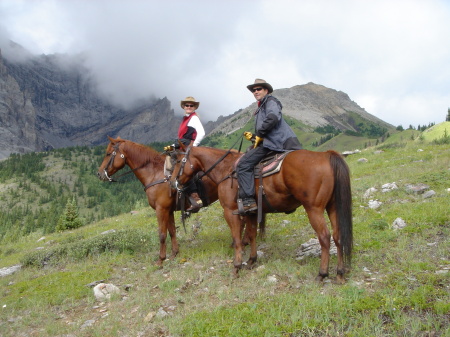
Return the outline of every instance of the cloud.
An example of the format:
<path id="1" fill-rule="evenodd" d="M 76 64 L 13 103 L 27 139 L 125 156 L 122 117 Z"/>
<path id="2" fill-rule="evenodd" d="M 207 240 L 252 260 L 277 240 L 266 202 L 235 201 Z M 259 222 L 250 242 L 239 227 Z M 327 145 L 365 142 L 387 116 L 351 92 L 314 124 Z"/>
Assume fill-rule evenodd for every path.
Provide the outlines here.
<path id="1" fill-rule="evenodd" d="M 201 1 L 108 1 L 104 0 L 86 1 L 23 1 L 3 0 L 0 4 L 0 21 L 4 27 L 0 32 L 0 36 L 8 34 L 11 39 L 35 53 L 83 53 L 100 89 L 107 95 L 125 104 L 147 97 L 168 97 L 177 113 L 182 113 L 177 102 L 187 96 L 193 96 L 201 102 L 199 112 L 203 120 L 214 120 L 220 115 L 228 115 L 253 103 L 253 97 L 245 87 L 257 77 L 266 79 L 276 88 L 286 88 L 309 82 L 314 82 L 346 93 L 356 102 L 370 113 L 394 125 L 421 125 L 445 120 L 450 102 L 450 48 L 447 43 L 450 6 L 445 0 L 356 1 L 304 0 Z"/>

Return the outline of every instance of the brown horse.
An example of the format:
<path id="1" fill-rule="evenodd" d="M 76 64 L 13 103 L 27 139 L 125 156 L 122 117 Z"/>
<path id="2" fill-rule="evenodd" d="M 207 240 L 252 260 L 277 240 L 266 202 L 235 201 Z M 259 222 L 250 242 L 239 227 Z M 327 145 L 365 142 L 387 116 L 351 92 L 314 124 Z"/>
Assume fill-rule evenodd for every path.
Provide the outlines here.
<path id="1" fill-rule="evenodd" d="M 333 238 L 337 248 L 337 282 L 343 283 L 345 271 L 350 267 L 353 242 L 351 191 L 349 169 L 345 161 L 338 153 L 333 151 L 321 152 L 315 152 L 304 150 L 297 150 L 287 154 L 279 172 L 263 178 L 262 183 L 264 193 L 255 193 L 262 195 L 260 203 L 263 213 L 283 212 L 290 213 L 296 210 L 301 205 L 305 208 L 308 218 L 318 237 L 321 247 L 321 259 L 319 273 L 316 279 L 321 282 L 328 274 L 330 254 L 330 234 L 324 214 L 326 209 L 333 231 Z M 219 200 L 224 210 L 224 216 L 230 228 L 233 239 L 235 252 L 233 273 L 237 276 L 242 264 L 242 220 L 240 215 L 232 214 L 238 207 L 236 202 L 238 185 L 232 174 L 234 164 L 240 154 L 209 147 L 196 147 L 187 149 L 182 146 L 182 151 L 178 155 L 178 160 L 171 179 L 177 179 L 179 184 L 183 184 L 193 177 L 196 172 L 201 171 L 207 172 L 209 178 L 219 184 L 218 189 Z M 251 249 L 247 267 L 253 266 L 257 259 L 256 242 L 257 215 L 248 215 L 244 216 L 246 224 L 246 236 L 249 240 Z M 256 190 L 261 181 L 257 178 L 255 182 Z"/>
<path id="2" fill-rule="evenodd" d="M 166 246 L 167 230 L 171 238 L 172 258 L 176 256 L 179 251 L 179 247 L 176 236 L 176 230 L 174 218 L 174 213 L 176 206 L 177 192 L 170 186 L 169 176 L 164 175 L 164 163 L 166 158 L 166 154 L 161 154 L 149 147 L 131 141 L 118 138 L 116 139 L 109 137 L 110 142 L 107 147 L 105 156 L 98 170 L 97 174 L 100 179 L 104 181 L 113 181 L 112 175 L 127 165 L 143 185 L 148 199 L 149 204 L 156 212 L 158 224 L 160 247 L 159 258 L 156 265 L 161 266 L 166 257 Z M 205 192 L 210 203 L 217 200 L 217 185 L 212 182 L 208 179 L 203 179 Z"/>

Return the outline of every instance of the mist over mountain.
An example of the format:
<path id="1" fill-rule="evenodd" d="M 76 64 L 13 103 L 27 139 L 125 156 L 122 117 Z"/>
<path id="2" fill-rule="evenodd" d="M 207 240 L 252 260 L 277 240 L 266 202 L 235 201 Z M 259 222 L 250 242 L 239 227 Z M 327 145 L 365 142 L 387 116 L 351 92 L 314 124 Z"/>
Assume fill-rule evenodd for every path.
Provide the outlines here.
<path id="1" fill-rule="evenodd" d="M 12 153 L 49 150 L 55 148 L 82 145 L 92 146 L 107 144 L 107 136 L 120 137 L 144 144 L 155 142 L 172 142 L 176 137 L 181 116 L 175 116 L 172 104 L 167 98 L 148 97 L 127 105 L 119 105 L 113 97 L 108 97 L 98 89 L 98 84 L 92 73 L 86 66 L 82 55 L 68 55 L 58 54 L 33 56 L 17 44 L 11 42 L 5 54 L 0 49 L 0 159 L 7 157 Z M 330 125 L 342 130 L 354 130 L 349 112 L 358 114 L 363 118 L 388 128 L 392 126 L 368 113 L 349 98 L 347 94 L 312 83 L 275 90 L 274 95 L 284 104 L 283 112 L 310 127 Z M 241 116 L 250 116 L 256 109 L 256 102 L 228 116 L 221 116 L 215 121 L 206 121 L 207 116 L 201 115 L 207 134 L 217 131 L 230 132 L 244 125 L 247 118 L 235 118 Z"/>
<path id="2" fill-rule="evenodd" d="M 73 57 L 65 55 L 45 55 L 14 59 L 8 59 L 2 56 L 0 52 L 0 157 L 7 157 L 10 153 L 47 150 L 56 148 L 79 145 L 98 145 L 107 143 L 107 135 L 131 139 L 144 144 L 156 141 L 169 141 L 175 139 L 180 119 L 175 117 L 170 101 L 166 98 L 141 100 L 132 106 L 121 106 L 112 104 L 110 99 L 101 95 L 97 90 L 95 80 L 84 66 L 82 57 Z"/>

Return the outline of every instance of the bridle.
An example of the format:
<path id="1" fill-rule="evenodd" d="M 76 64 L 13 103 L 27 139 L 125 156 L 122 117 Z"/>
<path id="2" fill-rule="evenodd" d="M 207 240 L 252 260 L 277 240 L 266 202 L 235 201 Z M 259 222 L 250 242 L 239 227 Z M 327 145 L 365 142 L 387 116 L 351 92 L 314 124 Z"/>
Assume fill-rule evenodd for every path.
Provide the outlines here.
<path id="1" fill-rule="evenodd" d="M 183 187 L 183 185 L 179 183 L 179 179 L 182 174 L 183 174 L 186 163 L 189 159 L 190 149 L 191 151 L 191 146 L 189 146 L 186 151 L 187 152 L 181 152 L 177 150 L 176 149 L 177 154 L 184 154 L 184 157 L 180 160 L 174 159 L 171 155 L 172 160 L 174 160 L 176 164 L 181 162 L 180 168 L 175 179 L 174 188 L 180 193 L 185 191 L 186 187 Z M 191 169 L 193 169 L 193 166 L 191 162 L 190 165 Z"/>
<path id="2" fill-rule="evenodd" d="M 149 162 L 146 162 L 140 166 L 137 167 L 119 175 L 115 177 L 115 179 L 109 176 L 107 172 L 108 168 L 112 168 L 117 153 L 120 153 L 120 158 L 124 159 L 125 164 L 126 163 L 126 159 L 124 154 L 123 154 L 120 149 L 120 145 L 119 143 L 113 146 L 113 150 L 110 154 L 106 154 L 111 156 L 108 162 L 108 163 L 103 171 L 105 176 L 108 180 L 110 182 L 117 182 L 116 178 L 117 179 L 124 176 L 134 172 L 135 171 L 141 168 L 146 166 Z M 144 187 L 144 191 L 148 189 L 148 188 L 152 186 L 163 182 L 167 182 L 168 180 L 169 179 L 165 178 L 152 183 Z"/>
<path id="3" fill-rule="evenodd" d="M 231 153 L 231 148 L 225 152 L 210 168 L 203 172 L 197 175 L 191 180 L 190 184 L 194 184 L 205 176 L 207 176 L 217 185 L 231 177 L 231 175 L 227 175 L 218 182 L 215 181 L 209 174 L 219 163 L 223 161 L 225 157 Z M 194 168 L 189 158 L 191 148 L 190 145 L 184 153 L 184 156 L 181 160 L 176 162 L 177 163 L 181 162 L 180 168 L 175 179 L 175 187 L 179 193 L 180 193 L 187 189 L 187 187 L 184 187 L 179 181 L 179 179 L 183 173 L 187 161 L 189 161 L 191 169 Z M 181 151 L 179 154 L 183 154 Z"/>
<path id="4" fill-rule="evenodd" d="M 120 150 L 119 145 L 120 144 L 117 144 L 113 146 L 113 151 L 109 154 L 106 155 L 110 155 L 110 158 L 107 165 L 106 166 L 103 171 L 106 178 L 111 182 L 115 182 L 118 181 L 114 179 L 108 175 L 107 170 L 112 167 L 113 164 L 118 151 L 120 153 L 120 157 L 126 161 L 125 156 Z M 129 173 L 133 171 L 131 171 L 116 177 L 117 178 L 124 175 Z"/>

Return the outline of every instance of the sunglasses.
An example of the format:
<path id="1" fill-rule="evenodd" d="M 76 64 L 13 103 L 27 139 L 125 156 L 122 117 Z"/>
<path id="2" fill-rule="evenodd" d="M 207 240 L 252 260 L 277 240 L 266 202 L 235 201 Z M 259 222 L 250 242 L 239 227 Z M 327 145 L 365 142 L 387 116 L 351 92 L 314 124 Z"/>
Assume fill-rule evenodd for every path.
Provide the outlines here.
<path id="1" fill-rule="evenodd" d="M 185 104 L 184 107 L 195 107 L 195 105 L 191 104 Z"/>
<path id="2" fill-rule="evenodd" d="M 260 91 L 264 88 L 261 87 L 257 87 L 259 88 L 255 88 L 251 89 L 251 93 L 252 91 L 253 93 L 257 91 Z"/>

